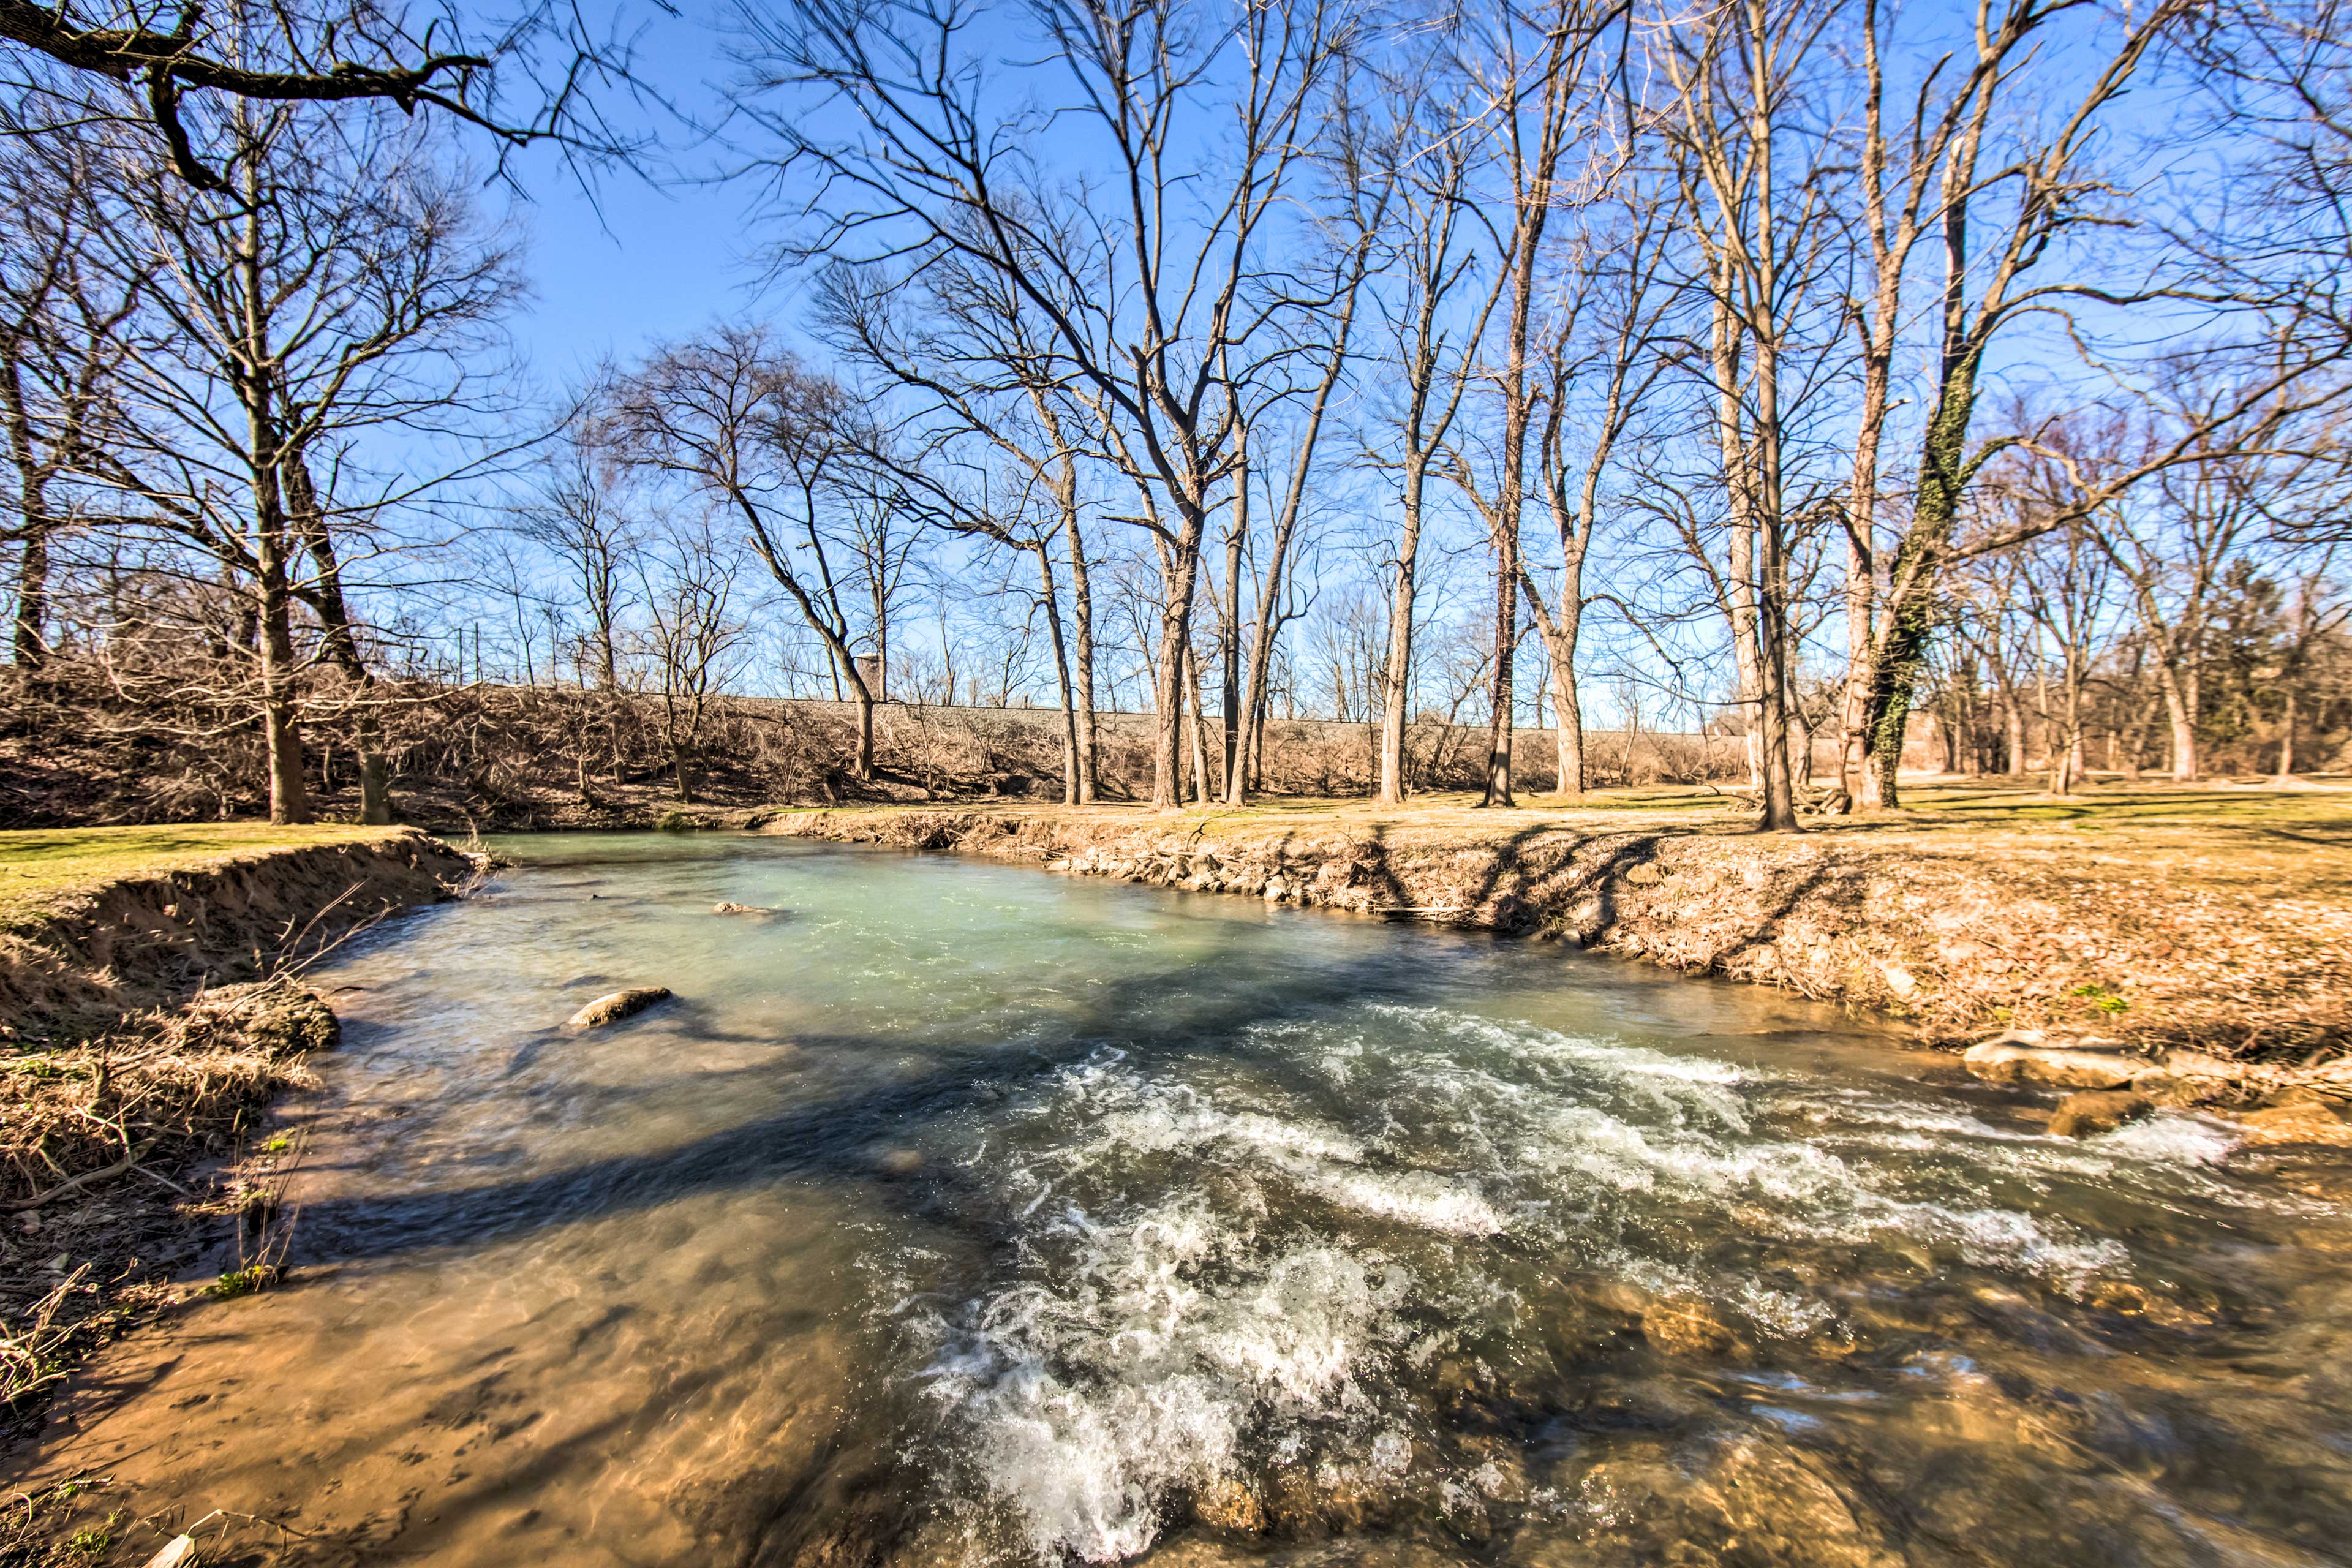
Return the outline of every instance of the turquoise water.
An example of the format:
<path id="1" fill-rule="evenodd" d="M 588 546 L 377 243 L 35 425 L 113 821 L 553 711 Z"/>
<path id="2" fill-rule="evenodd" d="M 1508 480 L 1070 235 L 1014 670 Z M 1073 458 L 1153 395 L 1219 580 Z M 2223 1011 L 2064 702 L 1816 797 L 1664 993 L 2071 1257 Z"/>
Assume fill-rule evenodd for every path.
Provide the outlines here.
<path id="1" fill-rule="evenodd" d="M 2172 1114 L 2084 1143 L 2043 1136 L 2040 1104 L 1770 994 L 1688 981 L 1546 947 L 929 857 L 739 837 L 595 837 L 513 839 L 518 865 L 471 902 L 421 912 L 371 935 L 331 969 L 348 1041 L 299 1114 L 312 1129 L 288 1289 L 200 1309 L 120 1376 L 135 1389 L 75 1438 L 144 1509 L 229 1510 L 299 1531 L 231 1521 L 244 1545 L 324 1562 L 379 1549 L 431 1563 L 1295 1563 L 2205 1564 L 2330 1563 L 2352 1542 L 2352 1394 L 2341 1168 L 2245 1153 L 2219 1122 Z M 621 1026 L 575 1037 L 554 1026 L 590 996 L 627 984 L 667 984 L 677 999 Z M 719 900 L 781 912 L 719 917 Z"/>

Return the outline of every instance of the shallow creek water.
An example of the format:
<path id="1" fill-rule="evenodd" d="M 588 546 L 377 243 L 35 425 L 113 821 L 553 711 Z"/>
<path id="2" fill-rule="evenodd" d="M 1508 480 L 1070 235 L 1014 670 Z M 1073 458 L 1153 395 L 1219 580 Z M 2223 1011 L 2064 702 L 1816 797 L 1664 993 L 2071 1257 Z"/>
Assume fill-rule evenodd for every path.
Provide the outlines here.
<path id="1" fill-rule="evenodd" d="M 567 1564 L 1229 1563 L 2280 1564 L 2343 1561 L 2352 1543 L 2352 1250 L 2341 1166 L 2242 1153 L 2218 1122 L 2172 1114 L 2084 1143 L 2049 1138 L 2032 1100 L 1772 996 L 1517 943 L 935 858 L 742 838 L 576 837 L 508 842 L 521 864 L 469 903 L 421 911 L 375 933 L 331 969 L 347 1045 L 323 1069 L 288 1288 L 197 1309 L 102 1359 L 43 1462 L 112 1475 L 115 1506 L 234 1530 L 238 1549 L 291 1560 Z M 644 983 L 678 998 L 628 1024 L 575 1037 L 553 1027 L 587 997 Z M 775 917 L 717 917 L 718 900 L 782 909 Z"/>

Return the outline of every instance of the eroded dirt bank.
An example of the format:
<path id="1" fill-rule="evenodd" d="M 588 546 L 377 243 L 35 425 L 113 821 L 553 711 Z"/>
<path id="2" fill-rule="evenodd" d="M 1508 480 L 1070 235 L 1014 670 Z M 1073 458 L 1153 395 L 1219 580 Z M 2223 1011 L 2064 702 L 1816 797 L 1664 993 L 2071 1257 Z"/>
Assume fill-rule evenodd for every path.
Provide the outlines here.
<path id="1" fill-rule="evenodd" d="M 339 1042 L 340 1026 L 327 1001 L 301 983 L 301 965 L 362 925 L 407 907 L 457 895 L 477 873 L 473 859 L 414 829 L 355 830 L 293 830 L 305 842 L 240 846 L 224 830 L 152 853 L 111 848 L 44 862 L 40 847 L 16 843 L 0 933 L 0 1431 L 36 1421 L 50 1390 L 87 1351 L 183 1293 L 178 1280 L 210 1250 L 220 1252 L 218 1292 L 267 1286 L 289 1222 L 276 1213 L 278 1167 L 299 1152 L 282 1138 L 254 1145 L 255 1121 L 275 1093 L 308 1080 L 307 1058 Z M 38 1544 L 30 1508 L 0 1531 L 0 1562 Z"/>
<path id="2" fill-rule="evenodd" d="M 406 827 L 344 832 L 331 841 L 293 847 L 227 848 L 214 856 L 175 857 L 167 868 L 64 889 L 13 910 L 0 931 L 0 1041 L 19 1046 L 86 1033 L 132 1014 L 184 1000 L 200 987 L 250 981 L 394 910 L 447 896 L 474 873 L 473 861 L 436 838 Z"/>
<path id="3" fill-rule="evenodd" d="M 765 833 L 976 853 L 1041 863 L 1045 868 L 1555 939 L 1680 970 L 1775 985 L 1906 1022 L 1928 1043 L 1949 1047 L 2008 1028 L 2154 1055 L 2186 1047 L 2253 1067 L 2262 1089 L 2284 1068 L 2352 1092 L 2352 904 L 2339 898 L 2256 896 L 2244 888 L 2183 881 L 2141 853 L 1995 835 L 1922 843 L 1917 835 L 1832 832 L 1769 837 L 1682 824 L 1544 821 L 1503 816 L 1476 825 L 1236 815 L 1160 818 L 1129 809 L 827 810 L 785 813 L 761 826 Z"/>

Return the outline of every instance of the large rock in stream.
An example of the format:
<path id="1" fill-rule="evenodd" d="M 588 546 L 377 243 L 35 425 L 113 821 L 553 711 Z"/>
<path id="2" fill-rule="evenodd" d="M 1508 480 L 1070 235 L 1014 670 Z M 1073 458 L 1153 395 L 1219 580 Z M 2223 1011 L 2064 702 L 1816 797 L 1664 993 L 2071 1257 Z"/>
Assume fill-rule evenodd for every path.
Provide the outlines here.
<path id="1" fill-rule="evenodd" d="M 2280 1103 L 2241 1114 L 2237 1119 L 2247 1142 L 2257 1146 L 2305 1144 L 2341 1148 L 2352 1146 L 2352 1109 L 2315 1099 Z"/>
<path id="2" fill-rule="evenodd" d="M 2071 1094 L 2063 1100 L 2051 1117 L 2049 1131 L 2058 1136 L 2084 1137 L 2113 1131 L 2154 1110 L 2156 1101 L 2147 1094 L 2119 1090 L 2085 1090 Z"/>
<path id="3" fill-rule="evenodd" d="M 572 1015 L 564 1025 L 567 1030 L 581 1031 L 606 1026 L 631 1017 L 670 997 L 673 994 L 667 987 L 633 987 L 608 994 L 588 1003 Z"/>
<path id="4" fill-rule="evenodd" d="M 1978 1078 L 1999 1083 L 2026 1083 L 2077 1089 L 2118 1089 L 2129 1086 L 2136 1076 L 2149 1070 L 2150 1064 L 2142 1059 L 2114 1052 L 2017 1044 L 1996 1038 L 1972 1047 L 1962 1057 L 1963 1065 Z"/>

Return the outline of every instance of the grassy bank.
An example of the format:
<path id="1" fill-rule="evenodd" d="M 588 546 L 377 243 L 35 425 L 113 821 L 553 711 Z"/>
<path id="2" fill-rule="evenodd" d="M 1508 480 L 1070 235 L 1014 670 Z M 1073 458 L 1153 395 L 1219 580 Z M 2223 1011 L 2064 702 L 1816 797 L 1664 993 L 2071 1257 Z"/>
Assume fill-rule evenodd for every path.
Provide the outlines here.
<path id="1" fill-rule="evenodd" d="M 195 1259 L 234 1213 L 248 1257 L 235 1260 L 247 1288 L 266 1279 L 272 1217 L 265 1180 L 256 1170 L 226 1171 L 269 1097 L 306 1077 L 305 1058 L 339 1037 L 332 1011 L 299 981 L 302 965 L 357 928 L 400 908 L 451 895 L 473 871 L 468 858 L 412 829 L 222 826 L 0 833 L 0 1415 L 22 1420 L 84 1349 L 167 1297 L 166 1283 Z"/>
<path id="2" fill-rule="evenodd" d="M 173 1003 L 207 985 L 256 979 L 285 959 L 317 948 L 388 910 L 431 900 L 471 872 L 466 858 L 413 828 L 212 825 L 21 831 L 0 834 L 0 1044 L 73 1039 L 104 1030 L 129 1014 Z"/>
<path id="3" fill-rule="evenodd" d="M 318 847 L 375 846 L 394 840 L 397 830 L 339 826 L 277 826 L 267 824 L 226 824 L 121 826 L 0 832 L 0 931 L 44 922 L 70 902 L 122 881 L 213 870 L 241 858 Z"/>
<path id="4" fill-rule="evenodd" d="M 770 819 L 764 831 L 992 854 L 1064 870 L 1565 940 L 1679 969 L 1771 984 L 1906 1021 L 1931 1044 L 1951 1045 L 2008 1027 L 2272 1060 L 2339 1057 L 2352 1042 L 2352 791 L 2109 785 L 2059 802 L 2021 786 L 1951 783 L 1919 787 L 1900 815 L 1816 821 L 1798 836 L 1754 835 L 1744 805 L 1709 790 L 1612 792 L 1577 805 L 1478 811 L 1464 797 L 1435 797 L 1389 809 L 1363 802 L 1290 802 L 1163 816 L 1131 807 L 796 810 Z"/>

